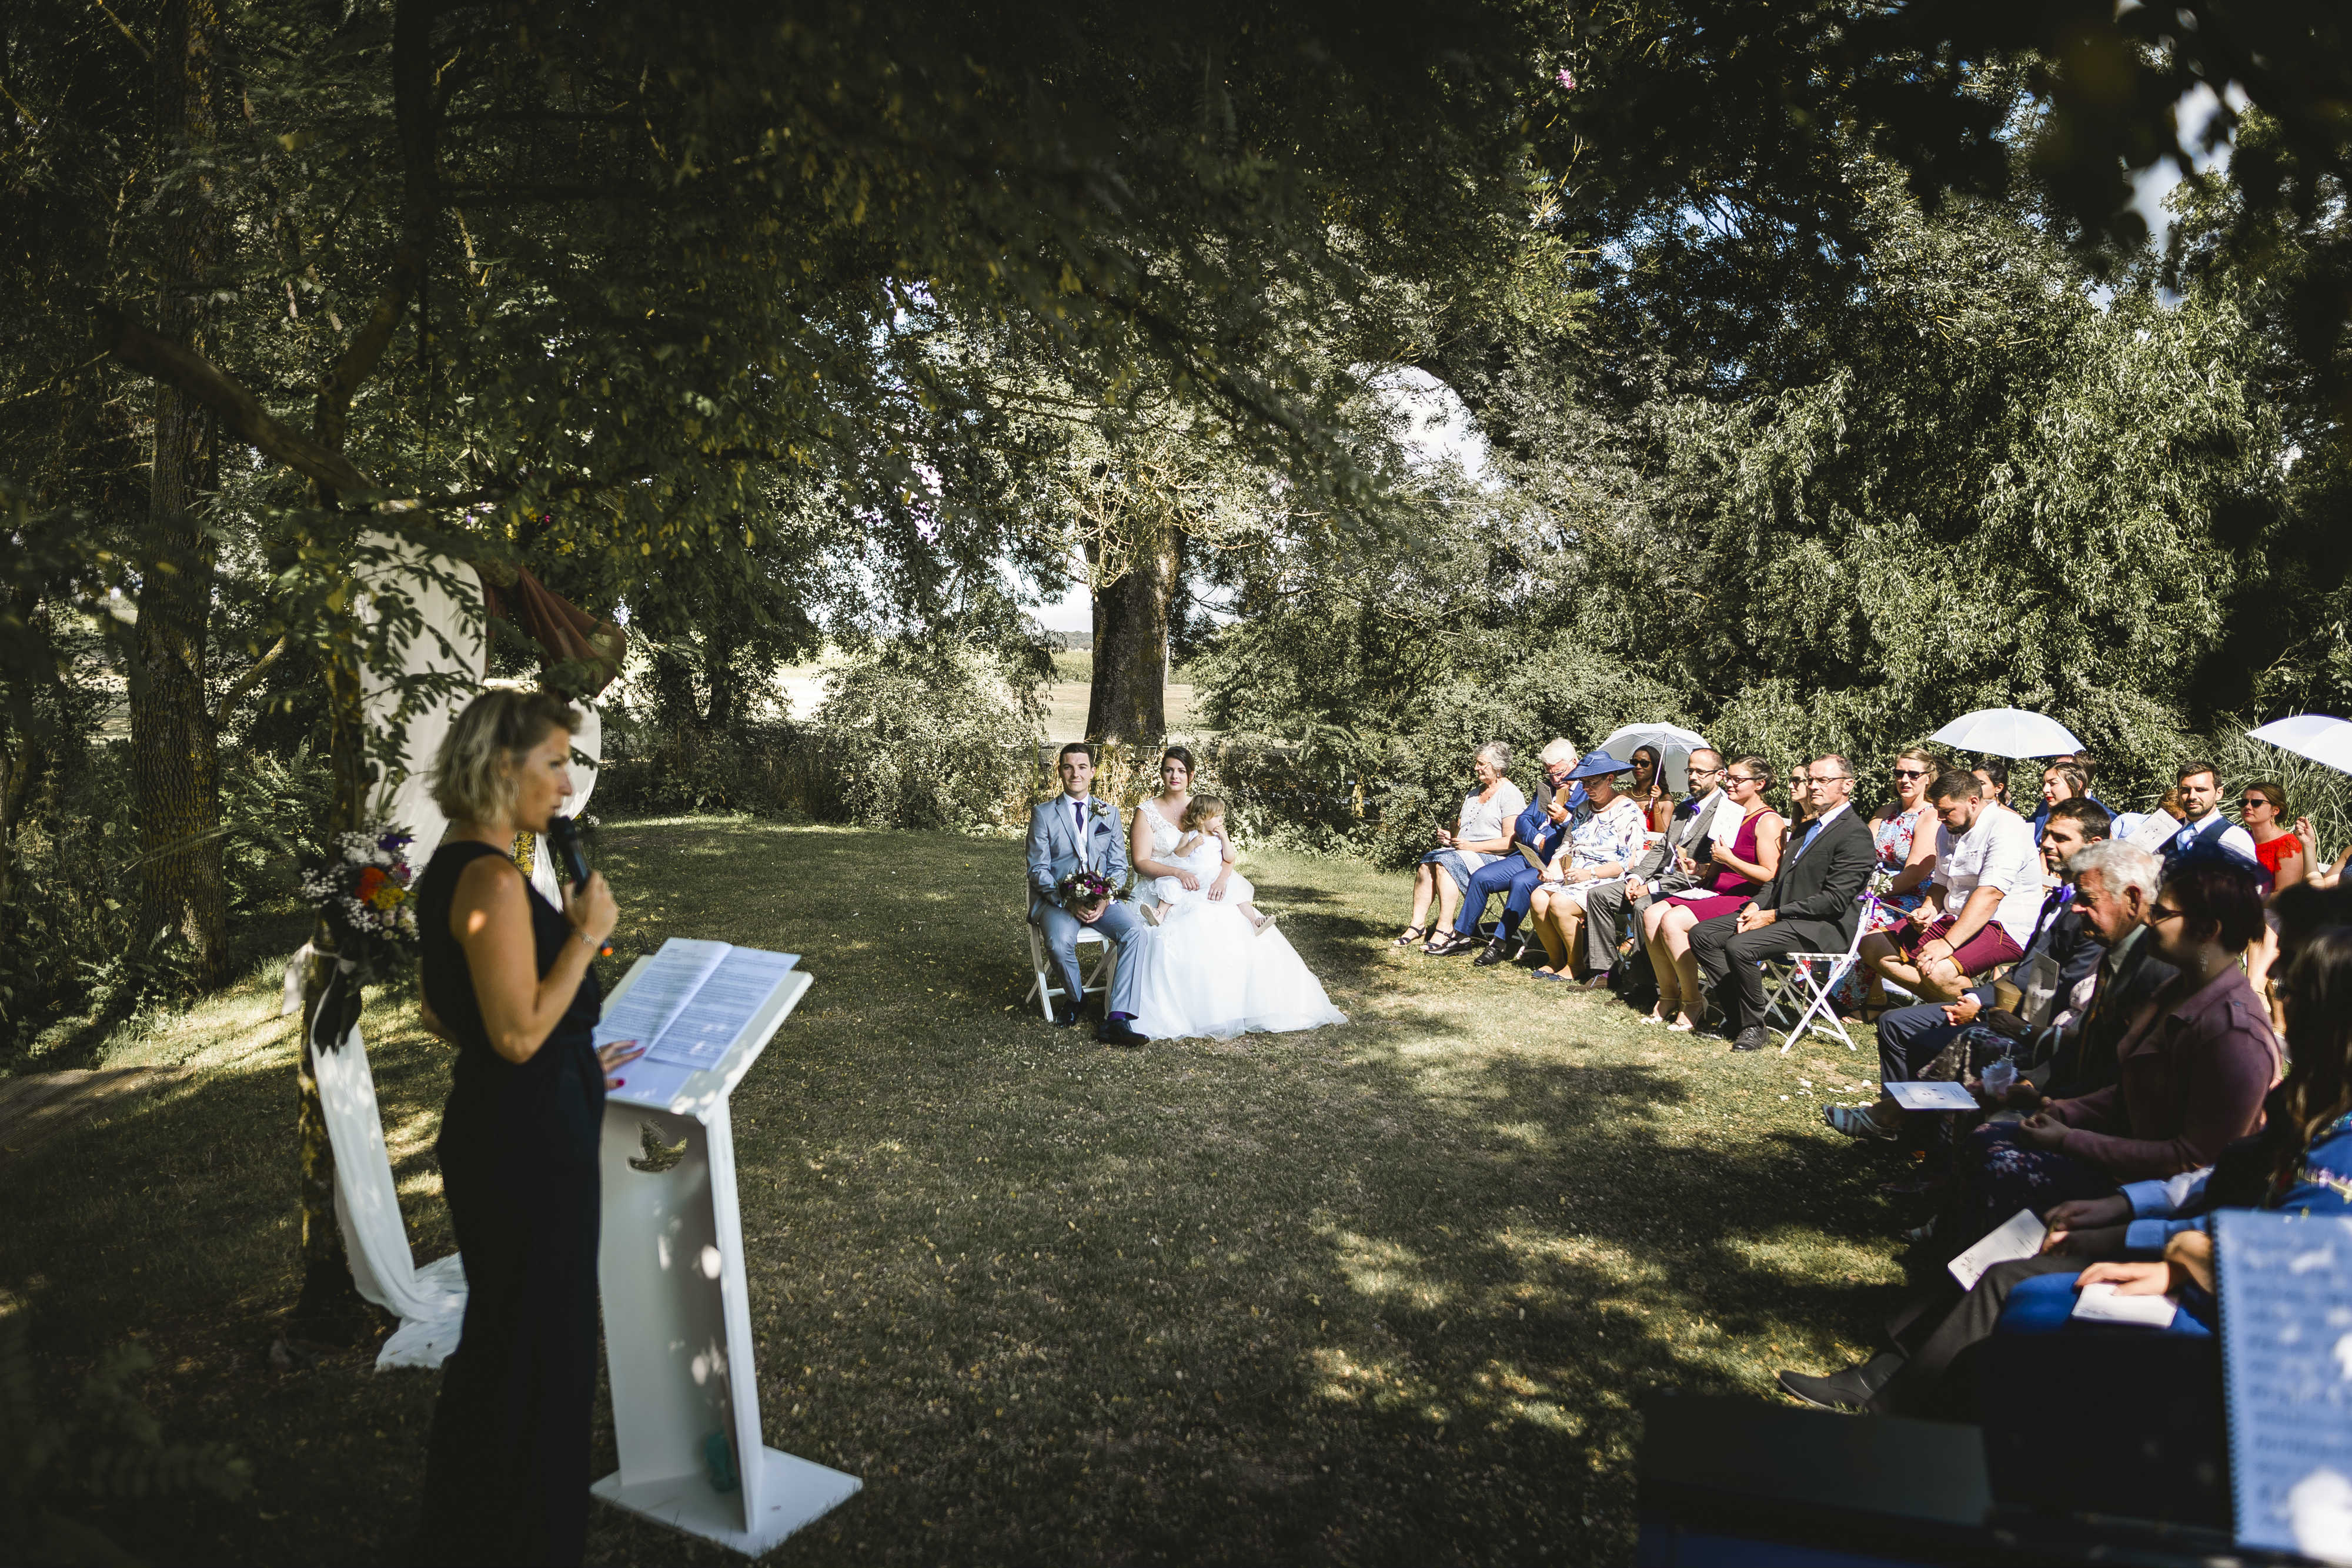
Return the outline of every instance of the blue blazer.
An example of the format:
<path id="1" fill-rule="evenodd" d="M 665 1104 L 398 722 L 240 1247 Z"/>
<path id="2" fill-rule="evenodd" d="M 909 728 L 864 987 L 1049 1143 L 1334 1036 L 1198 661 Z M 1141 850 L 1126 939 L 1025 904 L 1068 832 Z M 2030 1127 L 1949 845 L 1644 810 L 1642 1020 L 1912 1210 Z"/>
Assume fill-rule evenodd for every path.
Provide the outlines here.
<path id="1" fill-rule="evenodd" d="M 1104 875 L 1116 890 L 1129 877 L 1126 832 L 1118 811 L 1097 798 L 1089 798 L 1087 841 L 1082 846 L 1068 796 L 1059 794 L 1034 807 L 1027 838 L 1026 859 L 1030 889 L 1029 915 L 1034 919 L 1042 908 L 1054 903 L 1054 888 L 1060 879 L 1086 864 Z"/>
<path id="2" fill-rule="evenodd" d="M 1579 817 L 1573 808 L 1567 821 L 1558 824 L 1551 823 L 1544 805 L 1532 800 L 1516 821 L 1513 831 L 1514 842 L 1530 845 L 1547 862 L 1577 822 Z"/>

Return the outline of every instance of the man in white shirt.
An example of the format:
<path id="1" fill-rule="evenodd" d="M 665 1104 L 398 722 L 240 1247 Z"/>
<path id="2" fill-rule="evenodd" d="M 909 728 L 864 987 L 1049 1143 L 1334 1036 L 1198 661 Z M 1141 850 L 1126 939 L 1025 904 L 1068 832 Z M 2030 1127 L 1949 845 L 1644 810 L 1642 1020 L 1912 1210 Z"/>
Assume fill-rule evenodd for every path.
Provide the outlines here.
<path id="1" fill-rule="evenodd" d="M 2248 862 L 2259 863 L 2254 841 L 2245 829 L 2231 821 L 2221 810 L 2219 771 L 2210 761 L 2195 760 L 2184 764 L 2177 776 L 2179 801 L 2185 813 L 2184 822 L 2161 852 L 2168 862 L 2201 844 L 2216 844 Z"/>
<path id="2" fill-rule="evenodd" d="M 2020 958 L 2037 921 L 2042 901 L 2042 863 L 2029 824 L 2014 811 L 1985 797 L 1975 776 L 1953 770 L 1938 776 L 1928 793 L 1940 821 L 1937 870 L 1921 907 L 1901 924 L 1864 937 L 1858 955 L 1868 967 L 1927 1002 L 1957 1003 L 1969 978 Z"/>

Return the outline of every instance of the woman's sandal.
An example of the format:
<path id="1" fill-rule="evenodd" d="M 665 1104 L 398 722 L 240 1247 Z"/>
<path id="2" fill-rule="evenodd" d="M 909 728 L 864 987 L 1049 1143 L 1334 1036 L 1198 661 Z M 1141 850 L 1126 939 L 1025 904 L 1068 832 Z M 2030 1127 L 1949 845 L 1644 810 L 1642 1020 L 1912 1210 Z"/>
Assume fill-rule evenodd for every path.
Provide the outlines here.
<path id="1" fill-rule="evenodd" d="M 1423 925 L 1410 925 L 1395 941 L 1393 945 L 1401 948 L 1409 948 L 1426 940 L 1429 936 L 1429 928 Z"/>
<path id="2" fill-rule="evenodd" d="M 1424 946 L 1423 951 L 1430 956 L 1447 956 L 1468 950 L 1476 944 L 1470 938 L 1462 936 L 1458 932 L 1448 931 L 1442 933 Z"/>

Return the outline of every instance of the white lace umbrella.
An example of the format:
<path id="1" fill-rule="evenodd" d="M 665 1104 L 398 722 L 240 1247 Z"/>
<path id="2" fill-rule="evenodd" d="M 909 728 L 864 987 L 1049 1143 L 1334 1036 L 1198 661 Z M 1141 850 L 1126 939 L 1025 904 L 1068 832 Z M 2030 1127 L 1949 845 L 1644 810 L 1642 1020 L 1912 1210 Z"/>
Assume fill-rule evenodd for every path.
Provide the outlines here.
<path id="1" fill-rule="evenodd" d="M 2014 758 L 2048 757 L 2084 751 L 2084 745 L 2065 727 L 2046 716 L 2013 707 L 1975 711 L 1948 724 L 1931 737 L 1934 742 L 1967 751 Z"/>
<path id="2" fill-rule="evenodd" d="M 2336 770 L 2352 774 L 2352 721 L 2325 715 L 2306 714 L 2278 720 L 2247 732 L 2249 736 Z"/>

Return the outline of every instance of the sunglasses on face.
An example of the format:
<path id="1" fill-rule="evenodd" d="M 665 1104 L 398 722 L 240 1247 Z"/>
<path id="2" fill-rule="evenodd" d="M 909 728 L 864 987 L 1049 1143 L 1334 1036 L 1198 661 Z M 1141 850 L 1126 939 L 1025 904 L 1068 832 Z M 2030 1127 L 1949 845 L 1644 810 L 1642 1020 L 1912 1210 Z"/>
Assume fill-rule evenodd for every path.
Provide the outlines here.
<path id="1" fill-rule="evenodd" d="M 2160 925 L 2175 918 L 2182 917 L 2186 912 L 2176 908 L 2170 908 L 2158 904 L 2151 907 L 2146 918 L 2147 923 L 2151 925 Z"/>
<path id="2" fill-rule="evenodd" d="M 2259 807 L 2268 807 L 2272 804 L 2266 798 L 2259 796 L 2249 796 L 2240 801 L 2241 810 L 2248 810 Z"/>
<path id="3" fill-rule="evenodd" d="M 1892 770 L 1895 779 L 1905 780 L 1914 780 L 1923 779 L 1928 776 L 1925 769 L 1910 769 L 1898 768 Z"/>

